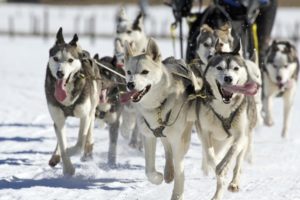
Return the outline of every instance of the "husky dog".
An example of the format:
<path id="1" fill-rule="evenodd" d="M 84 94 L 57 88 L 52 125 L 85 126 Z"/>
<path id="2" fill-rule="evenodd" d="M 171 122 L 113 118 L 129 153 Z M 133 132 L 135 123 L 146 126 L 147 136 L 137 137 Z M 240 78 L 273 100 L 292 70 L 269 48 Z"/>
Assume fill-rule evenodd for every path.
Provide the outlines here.
<path id="1" fill-rule="evenodd" d="M 63 174 L 73 175 L 75 171 L 70 159 L 70 156 L 77 154 L 84 150 L 84 157 L 88 157 L 92 154 L 93 142 L 93 130 L 95 114 L 95 110 L 98 103 L 101 88 L 100 75 L 98 69 L 93 60 L 89 58 L 87 53 L 80 48 L 77 43 L 78 39 L 76 33 L 73 38 L 69 43 L 65 43 L 61 27 L 57 32 L 55 45 L 50 50 L 45 82 L 45 90 L 48 108 L 52 119 L 54 122 L 54 127 L 58 142 L 49 164 L 54 167 L 60 160 L 60 155 L 63 163 Z M 67 117 L 72 116 L 80 118 L 80 125 L 78 139 L 76 145 L 72 147 L 67 147 L 67 140 L 65 132 L 65 122 Z"/>
<path id="2" fill-rule="evenodd" d="M 144 143 L 146 167 L 145 171 L 149 181 L 154 184 L 160 184 L 164 180 L 168 183 L 175 179 L 172 196 L 171 200 L 182 200 L 184 187 L 184 167 L 183 158 L 188 149 L 190 141 L 191 131 L 195 118 L 189 115 L 190 105 L 188 101 L 188 88 L 182 79 L 172 74 L 172 70 L 176 70 L 176 65 L 169 62 L 162 63 L 160 52 L 158 47 L 154 40 L 150 39 L 145 52 L 134 56 L 132 50 L 128 42 L 125 48 L 125 64 L 127 83 L 127 87 L 132 93 L 132 101 L 137 110 L 139 127 L 144 136 Z M 166 160 L 164 176 L 155 170 L 155 153 L 156 137 L 160 137 L 164 147 L 166 156 Z"/>
<path id="3" fill-rule="evenodd" d="M 98 105 L 96 109 L 96 117 L 104 121 L 109 127 L 109 139 L 108 162 L 108 166 L 112 167 L 116 166 L 116 154 L 118 135 L 120 120 L 121 113 L 123 109 L 123 106 L 120 101 L 120 93 L 126 91 L 126 84 L 125 80 L 108 70 L 99 65 L 98 64 L 99 70 L 103 80 L 108 86 L 107 88 L 102 90 L 100 96 L 100 100 Z M 97 62 L 102 64 L 119 73 L 125 75 L 124 70 L 115 66 L 115 58 L 107 57 L 99 58 L 98 53 L 93 57 Z"/>
<path id="4" fill-rule="evenodd" d="M 135 52 L 144 52 L 148 42 L 148 39 L 144 31 L 144 26 L 143 22 L 144 18 L 142 13 L 139 13 L 139 14 L 133 22 L 130 22 L 125 12 L 124 8 L 122 8 L 117 18 L 117 26 L 115 42 L 115 54 L 117 61 L 117 66 L 121 68 L 124 64 L 124 47 L 125 41 L 127 41 Z"/>
<path id="5" fill-rule="evenodd" d="M 226 23 L 225 24 L 217 29 L 213 29 L 205 23 L 200 29 L 200 33 L 197 39 L 197 54 L 202 62 L 204 63 L 202 64 L 207 64 L 208 58 L 213 55 L 217 51 L 228 52 L 232 51 L 233 43 L 233 38 L 231 35 L 231 28 L 230 24 Z"/>
<path id="6" fill-rule="evenodd" d="M 131 47 L 137 53 L 144 52 L 148 42 L 148 39 L 144 31 L 143 18 L 143 14 L 141 13 L 137 16 L 133 23 L 128 19 L 124 8 L 122 8 L 118 14 L 117 19 L 117 26 L 115 42 L 115 48 L 116 66 L 122 68 L 124 64 L 124 45 L 126 40 L 129 43 Z M 131 137 L 129 145 L 134 148 L 142 149 L 142 143 L 136 122 L 136 117 L 135 110 L 130 102 L 125 104 L 122 114 L 122 122 L 120 126 L 121 134 L 126 138 Z M 126 98 L 124 94 L 124 96 L 124 101 Z"/>
<path id="7" fill-rule="evenodd" d="M 286 137 L 289 127 L 290 113 L 295 95 L 297 82 L 298 78 L 299 68 L 299 61 L 297 57 L 297 53 L 295 48 L 290 42 L 286 41 L 273 41 L 272 45 L 268 48 L 265 68 L 263 71 L 263 109 L 265 113 L 264 120 L 267 126 L 273 126 L 272 109 L 272 98 L 278 96 L 282 96 L 284 101 L 284 120 L 283 124 L 282 137 Z"/>
<path id="8" fill-rule="evenodd" d="M 203 160 L 203 170 L 207 174 L 210 166 L 216 172 L 217 184 L 216 192 L 213 198 L 215 200 L 219 200 L 222 198 L 224 189 L 224 177 L 231 163 L 236 159 L 236 163 L 233 173 L 233 178 L 228 188 L 231 192 L 238 192 L 240 185 L 240 172 L 242 163 L 249 144 L 248 141 L 256 124 L 256 107 L 254 97 L 258 89 L 258 84 L 254 82 L 250 76 L 248 68 L 239 53 L 240 45 L 233 52 L 225 53 L 219 52 L 210 58 L 203 75 L 204 83 L 202 92 L 207 96 L 200 101 L 197 107 L 198 117 L 196 124 L 197 132 L 202 142 L 204 155 Z"/>

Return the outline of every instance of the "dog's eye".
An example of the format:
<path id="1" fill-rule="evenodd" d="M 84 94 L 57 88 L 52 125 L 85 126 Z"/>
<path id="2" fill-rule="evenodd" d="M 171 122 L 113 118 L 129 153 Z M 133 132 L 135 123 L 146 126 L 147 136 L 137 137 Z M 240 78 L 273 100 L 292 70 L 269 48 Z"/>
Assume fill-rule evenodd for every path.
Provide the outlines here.
<path id="1" fill-rule="evenodd" d="M 129 71 L 126 72 L 128 73 L 126 74 L 131 75 L 131 72 Z"/>
<path id="2" fill-rule="evenodd" d="M 237 71 L 239 70 L 239 67 L 234 67 L 234 70 Z"/>
<path id="3" fill-rule="evenodd" d="M 68 60 L 69 63 L 72 63 L 73 61 L 72 57 L 71 59 L 70 57 Z"/>
<path id="4" fill-rule="evenodd" d="M 148 70 L 144 70 L 140 73 L 143 75 L 145 75 L 149 73 L 149 71 Z"/>
<path id="5" fill-rule="evenodd" d="M 130 30 L 129 30 L 125 33 L 130 34 L 133 32 Z"/>
<path id="6" fill-rule="evenodd" d="M 202 44 L 205 46 L 203 47 L 209 47 L 209 44 L 207 43 Z"/>
<path id="7" fill-rule="evenodd" d="M 53 59 L 56 63 L 57 62 L 59 61 L 58 57 L 54 56 L 56 57 L 53 57 Z"/>
<path id="8" fill-rule="evenodd" d="M 224 69 L 220 66 L 218 66 L 217 69 L 218 70 L 220 71 Z"/>

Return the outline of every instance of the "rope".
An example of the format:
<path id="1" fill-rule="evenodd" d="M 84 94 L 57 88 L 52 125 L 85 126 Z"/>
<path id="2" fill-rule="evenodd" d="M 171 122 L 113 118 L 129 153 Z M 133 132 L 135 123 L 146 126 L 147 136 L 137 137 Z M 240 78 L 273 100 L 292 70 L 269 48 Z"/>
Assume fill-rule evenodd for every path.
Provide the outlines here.
<path id="1" fill-rule="evenodd" d="M 122 78 L 126 80 L 126 76 L 123 75 L 113 70 L 99 62 L 95 60 L 94 60 L 97 65 L 101 66 L 101 67 L 106 69 L 111 72 Z"/>

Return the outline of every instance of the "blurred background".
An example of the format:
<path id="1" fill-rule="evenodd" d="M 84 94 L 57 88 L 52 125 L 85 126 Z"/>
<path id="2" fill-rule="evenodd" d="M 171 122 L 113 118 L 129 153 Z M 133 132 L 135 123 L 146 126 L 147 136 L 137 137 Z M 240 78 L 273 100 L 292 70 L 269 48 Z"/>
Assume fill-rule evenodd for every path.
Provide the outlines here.
<path id="1" fill-rule="evenodd" d="M 36 36 L 43 37 L 45 40 L 54 35 L 59 27 L 62 26 L 66 35 L 71 35 L 76 32 L 82 37 L 88 37 L 92 44 L 96 38 L 102 37 L 113 37 L 115 30 L 115 22 L 116 14 L 121 6 L 125 6 L 130 19 L 133 20 L 139 11 L 142 0 L 75 0 L 0 0 L 0 35 L 12 37 L 21 36 L 21 37 Z M 143 8 L 147 15 L 145 22 L 146 31 L 147 35 L 157 38 L 170 38 L 170 26 L 174 19 L 171 8 L 163 4 L 163 0 L 144 0 Z M 300 4 L 300 0 L 278 0 L 279 6 L 276 22 L 273 31 L 273 36 L 279 38 L 287 38 L 298 42 L 300 34 L 300 16 L 297 8 Z M 186 37 L 188 28 L 185 22 L 184 32 Z M 203 7 L 209 3 L 209 0 L 203 0 Z"/>

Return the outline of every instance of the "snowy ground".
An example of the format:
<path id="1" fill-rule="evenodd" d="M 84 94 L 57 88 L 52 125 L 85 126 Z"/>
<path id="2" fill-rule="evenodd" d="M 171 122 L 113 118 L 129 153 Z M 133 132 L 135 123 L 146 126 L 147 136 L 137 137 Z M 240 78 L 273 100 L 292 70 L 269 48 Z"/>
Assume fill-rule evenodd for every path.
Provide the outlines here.
<path id="1" fill-rule="evenodd" d="M 169 200 L 172 190 L 172 184 L 153 185 L 146 180 L 144 173 L 144 154 L 128 147 L 128 141 L 119 136 L 118 157 L 118 169 L 109 169 L 106 165 L 108 142 L 107 130 L 96 127 L 95 132 L 95 152 L 93 161 L 81 162 L 79 157 L 71 158 L 77 170 L 74 177 L 63 177 L 62 172 L 62 165 L 52 169 L 47 164 L 56 143 L 56 139 L 46 104 L 43 87 L 48 51 L 54 41 L 32 38 L 14 38 L 0 37 L 0 75 L 0 89 L 1 93 L 0 102 L 0 200 L 21 200 L 58 199 L 69 200 L 73 199 L 128 200 Z M 262 127 L 254 135 L 255 161 L 253 165 L 245 164 L 242 177 L 241 191 L 235 195 L 226 191 L 224 199 L 231 200 L 300 200 L 300 158 L 299 154 L 300 138 L 300 128 L 297 124 L 300 117 L 300 98 L 299 93 L 296 97 L 289 139 L 283 141 L 280 137 L 282 117 L 282 101 L 276 100 L 275 104 L 275 126 L 271 128 Z M 185 158 L 185 200 L 207 200 L 211 198 L 215 190 L 215 180 L 212 176 L 206 177 L 201 174 L 201 146 L 198 139 L 194 133 L 189 151 Z M 102 56 L 109 55 L 113 52 L 111 39 L 99 39 L 93 46 L 89 40 L 82 40 L 81 45 L 92 53 L 99 52 Z M 68 122 L 67 130 L 69 137 L 69 145 L 76 141 L 78 126 L 77 120 L 71 118 Z M 163 56 L 166 57 L 172 54 L 172 46 L 170 40 L 158 40 Z M 157 156 L 157 165 L 161 172 L 164 165 L 164 160 L 161 146 L 159 146 Z"/>

